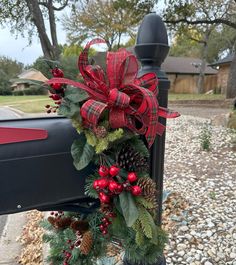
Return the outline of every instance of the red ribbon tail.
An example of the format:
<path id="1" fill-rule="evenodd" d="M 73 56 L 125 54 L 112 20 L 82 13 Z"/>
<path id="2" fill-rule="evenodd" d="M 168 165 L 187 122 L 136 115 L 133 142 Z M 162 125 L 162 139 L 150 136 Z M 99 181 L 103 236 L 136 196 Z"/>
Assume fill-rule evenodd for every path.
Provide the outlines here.
<path id="1" fill-rule="evenodd" d="M 167 118 L 175 118 L 180 116 L 180 113 L 173 111 L 170 110 L 166 108 L 161 107 L 160 106 L 158 110 L 158 114 L 160 117 Z"/>

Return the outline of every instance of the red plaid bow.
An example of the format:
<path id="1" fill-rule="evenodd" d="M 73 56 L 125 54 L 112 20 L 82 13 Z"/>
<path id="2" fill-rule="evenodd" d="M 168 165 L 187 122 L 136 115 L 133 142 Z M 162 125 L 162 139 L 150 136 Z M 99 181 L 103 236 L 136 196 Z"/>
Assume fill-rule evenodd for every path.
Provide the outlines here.
<path id="1" fill-rule="evenodd" d="M 157 87 L 158 81 L 154 73 L 148 73 L 137 79 L 138 65 L 136 57 L 125 49 L 121 49 L 117 52 L 108 52 L 106 61 L 107 65 L 107 73 L 108 85 L 104 72 L 100 66 L 96 65 L 89 65 L 88 58 L 88 52 L 91 45 L 106 42 L 101 39 L 95 39 L 88 43 L 79 58 L 78 64 L 80 72 L 84 79 L 85 84 L 62 78 L 54 78 L 48 81 L 49 84 L 56 83 L 68 84 L 77 87 L 86 91 L 90 97 L 81 107 L 81 114 L 85 126 L 89 128 L 93 128 L 97 126 L 99 120 L 104 110 L 109 109 L 109 123 L 112 128 L 126 127 L 139 134 L 145 134 L 149 147 L 153 144 L 156 134 L 160 135 L 164 132 L 165 126 L 158 122 L 158 116 L 168 118 L 177 117 L 178 113 L 174 112 L 170 112 L 166 109 L 159 107 L 157 99 Z"/>

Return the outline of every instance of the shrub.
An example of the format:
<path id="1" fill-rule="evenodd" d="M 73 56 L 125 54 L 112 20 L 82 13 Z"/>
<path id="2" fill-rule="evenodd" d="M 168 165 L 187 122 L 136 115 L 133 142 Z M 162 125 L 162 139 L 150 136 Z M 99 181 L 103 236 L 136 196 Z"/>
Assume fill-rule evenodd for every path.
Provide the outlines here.
<path id="1" fill-rule="evenodd" d="M 209 151 L 211 147 L 211 142 L 212 132 L 209 124 L 207 123 L 206 122 L 202 128 L 200 135 L 200 138 L 201 148 L 206 151 Z"/>

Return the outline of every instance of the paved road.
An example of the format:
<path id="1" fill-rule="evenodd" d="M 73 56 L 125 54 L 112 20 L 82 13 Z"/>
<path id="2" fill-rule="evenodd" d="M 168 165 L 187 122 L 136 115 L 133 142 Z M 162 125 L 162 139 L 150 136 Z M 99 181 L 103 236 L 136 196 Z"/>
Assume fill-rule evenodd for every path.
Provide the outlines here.
<path id="1" fill-rule="evenodd" d="M 19 118 L 19 115 L 12 111 L 6 108 L 2 107 L 0 107 L 0 120 L 10 119 L 14 119 Z M 2 232 L 3 231 L 7 218 L 6 214 L 5 216 L 0 216 L 0 238 L 2 234 Z"/>
<path id="2" fill-rule="evenodd" d="M 11 119 L 15 119 L 20 117 L 19 115 L 9 109 L 4 107 L 0 107 L 0 120 Z"/>

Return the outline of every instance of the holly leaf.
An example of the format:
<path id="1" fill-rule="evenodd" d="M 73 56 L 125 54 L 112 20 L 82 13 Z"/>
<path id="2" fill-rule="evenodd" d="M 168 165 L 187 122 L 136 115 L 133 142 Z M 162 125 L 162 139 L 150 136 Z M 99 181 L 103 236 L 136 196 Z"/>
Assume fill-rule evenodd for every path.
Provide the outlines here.
<path id="1" fill-rule="evenodd" d="M 120 203 L 120 207 L 121 207 L 124 218 L 128 227 L 131 227 L 135 222 L 138 218 L 139 214 L 137 207 L 136 207 L 134 199 L 132 195 L 128 192 L 122 192 L 119 196 Z"/>
<path id="2" fill-rule="evenodd" d="M 94 155 L 94 151 L 93 147 L 88 144 L 84 135 L 79 140 L 75 140 L 72 145 L 71 149 L 71 153 L 74 160 L 74 166 L 75 166 L 77 170 L 81 170 L 87 166 L 91 161 L 92 160 Z"/>
<path id="3" fill-rule="evenodd" d="M 76 88 L 72 86 L 67 86 L 66 90 L 65 91 L 65 99 L 66 99 L 74 103 L 78 103 L 83 101 L 87 99 L 88 99 L 89 96 L 88 96 L 87 92 L 84 91 L 78 88 Z"/>

